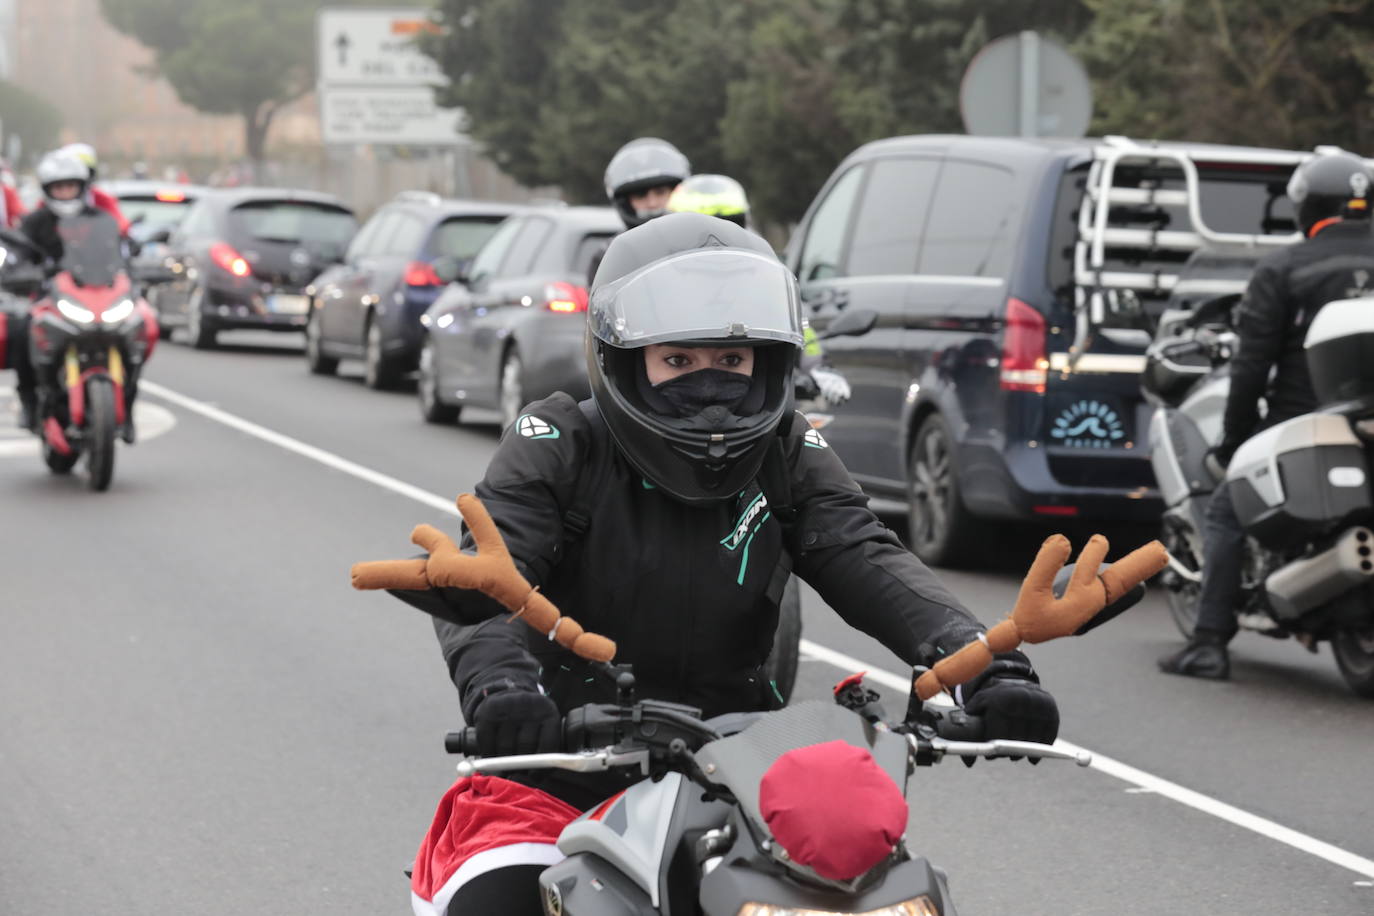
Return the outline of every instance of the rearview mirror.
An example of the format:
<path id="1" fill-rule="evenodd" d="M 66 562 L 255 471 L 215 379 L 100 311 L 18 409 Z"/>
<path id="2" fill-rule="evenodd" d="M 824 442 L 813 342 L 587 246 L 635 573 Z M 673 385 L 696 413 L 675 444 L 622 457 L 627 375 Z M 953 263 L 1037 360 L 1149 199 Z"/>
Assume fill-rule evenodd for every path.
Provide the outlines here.
<path id="1" fill-rule="evenodd" d="M 877 323 L 878 315 L 876 311 L 865 309 L 851 311 L 845 311 L 832 321 L 818 336 L 823 339 L 827 339 L 842 336 L 858 336 L 868 333 Z"/>
<path id="2" fill-rule="evenodd" d="M 445 284 L 455 282 L 466 284 L 468 278 L 466 270 L 470 260 L 451 256 L 441 256 L 435 260 L 432 266 L 437 276 Z"/>

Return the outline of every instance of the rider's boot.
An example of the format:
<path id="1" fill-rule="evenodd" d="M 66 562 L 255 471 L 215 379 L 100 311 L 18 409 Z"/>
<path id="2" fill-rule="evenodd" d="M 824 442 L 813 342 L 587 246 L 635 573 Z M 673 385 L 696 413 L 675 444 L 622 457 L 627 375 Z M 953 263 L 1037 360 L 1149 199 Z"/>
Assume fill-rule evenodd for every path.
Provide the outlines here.
<path id="1" fill-rule="evenodd" d="M 1229 656 L 1227 648 L 1229 637 L 1199 628 L 1183 648 L 1158 660 L 1159 670 L 1172 674 L 1218 680 L 1229 679 Z"/>
<path id="2" fill-rule="evenodd" d="M 20 407 L 18 417 L 18 427 L 34 432 L 37 430 L 38 421 L 37 400 L 34 390 L 22 389 L 17 392 Z"/>

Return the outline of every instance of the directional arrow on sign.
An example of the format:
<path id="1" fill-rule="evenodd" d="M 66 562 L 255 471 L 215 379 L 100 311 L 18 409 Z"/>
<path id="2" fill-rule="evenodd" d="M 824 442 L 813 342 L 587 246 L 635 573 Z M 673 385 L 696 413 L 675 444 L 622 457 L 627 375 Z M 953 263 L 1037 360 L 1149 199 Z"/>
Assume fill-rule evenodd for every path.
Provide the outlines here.
<path id="1" fill-rule="evenodd" d="M 346 32 L 341 31 L 333 43 L 338 50 L 340 66 L 346 66 L 347 60 L 347 52 L 351 43 Z"/>

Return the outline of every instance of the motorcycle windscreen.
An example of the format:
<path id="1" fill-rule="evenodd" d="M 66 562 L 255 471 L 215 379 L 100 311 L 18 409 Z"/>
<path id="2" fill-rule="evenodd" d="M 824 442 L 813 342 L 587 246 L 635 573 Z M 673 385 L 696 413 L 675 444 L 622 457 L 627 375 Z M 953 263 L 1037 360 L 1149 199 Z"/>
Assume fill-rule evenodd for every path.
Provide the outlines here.
<path id="1" fill-rule="evenodd" d="M 69 274 L 78 286 L 106 287 L 113 285 L 117 275 L 124 270 L 124 263 L 120 231 L 115 219 L 104 211 L 96 211 L 58 220 L 57 230 L 63 245 L 63 255 L 58 267 Z"/>

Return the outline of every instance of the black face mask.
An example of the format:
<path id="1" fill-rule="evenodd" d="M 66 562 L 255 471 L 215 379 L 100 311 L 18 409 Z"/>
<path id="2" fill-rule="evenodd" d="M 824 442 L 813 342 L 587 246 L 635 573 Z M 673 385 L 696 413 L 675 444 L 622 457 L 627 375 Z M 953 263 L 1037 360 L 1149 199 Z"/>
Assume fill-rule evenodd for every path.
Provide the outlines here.
<path id="1" fill-rule="evenodd" d="M 683 418 L 697 416 L 708 410 L 723 420 L 726 415 L 734 413 L 749 393 L 752 382 L 751 376 L 731 371 L 711 368 L 694 371 L 653 386 L 653 390 L 670 406 L 675 416 Z"/>

